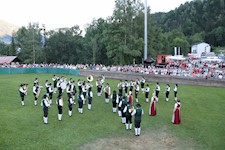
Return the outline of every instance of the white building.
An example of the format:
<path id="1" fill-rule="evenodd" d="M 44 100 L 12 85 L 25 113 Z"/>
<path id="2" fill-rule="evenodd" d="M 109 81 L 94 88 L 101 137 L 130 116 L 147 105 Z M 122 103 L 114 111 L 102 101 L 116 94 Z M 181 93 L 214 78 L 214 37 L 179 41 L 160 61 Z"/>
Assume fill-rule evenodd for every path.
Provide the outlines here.
<path id="1" fill-rule="evenodd" d="M 208 43 L 202 42 L 200 43 L 196 43 L 192 45 L 191 50 L 191 54 L 193 54 L 197 56 L 199 59 L 201 56 L 203 52 L 205 54 L 210 52 L 211 51 L 211 47 Z"/>

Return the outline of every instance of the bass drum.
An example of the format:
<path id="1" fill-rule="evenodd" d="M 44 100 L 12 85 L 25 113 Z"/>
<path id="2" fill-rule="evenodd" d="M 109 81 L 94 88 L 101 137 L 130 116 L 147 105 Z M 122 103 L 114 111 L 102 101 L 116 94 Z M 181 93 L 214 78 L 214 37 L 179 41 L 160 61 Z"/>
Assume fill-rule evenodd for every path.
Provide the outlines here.
<path id="1" fill-rule="evenodd" d="M 65 81 L 61 83 L 61 87 L 63 91 L 64 89 L 65 91 L 67 83 Z"/>

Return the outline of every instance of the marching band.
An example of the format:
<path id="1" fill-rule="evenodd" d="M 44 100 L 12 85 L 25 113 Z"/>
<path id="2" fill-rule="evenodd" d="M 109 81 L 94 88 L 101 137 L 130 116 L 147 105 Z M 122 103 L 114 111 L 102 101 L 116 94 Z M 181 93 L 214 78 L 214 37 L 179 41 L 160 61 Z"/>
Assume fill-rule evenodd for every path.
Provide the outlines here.
<path id="1" fill-rule="evenodd" d="M 132 116 L 134 116 L 135 135 L 138 136 L 140 135 L 140 131 L 141 117 L 143 114 L 143 109 L 142 109 L 138 99 L 139 87 L 139 83 L 141 87 L 141 90 L 144 94 L 145 100 L 148 104 L 149 100 L 149 95 L 150 89 L 149 84 L 145 84 L 145 80 L 142 76 L 141 80 L 137 79 L 134 81 L 122 80 L 117 84 L 118 92 L 114 89 L 111 95 L 111 88 L 108 83 L 104 84 L 105 80 L 105 76 L 103 74 L 101 77 L 97 78 L 96 82 L 97 92 L 97 96 L 101 97 L 102 91 L 105 93 L 105 103 L 109 104 L 110 98 L 112 101 L 112 112 L 114 113 L 118 112 L 118 116 L 121 117 L 122 122 L 125 126 L 126 130 L 132 129 Z M 52 76 L 53 86 L 47 79 L 45 82 L 46 93 L 44 95 L 41 102 L 41 106 L 43 106 L 43 116 L 44 124 L 48 124 L 48 109 L 49 109 L 53 99 L 53 95 L 58 92 L 58 95 L 56 99 L 56 102 L 58 110 L 58 120 L 61 121 L 62 119 L 63 105 L 63 94 L 65 89 L 68 99 L 68 114 L 71 118 L 72 114 L 73 106 L 77 103 L 75 102 L 76 88 L 76 84 L 72 78 L 67 82 L 65 77 L 63 76 L 60 78 L 55 75 Z M 88 101 L 88 105 L 87 109 L 91 110 L 93 100 L 93 96 L 92 87 L 93 76 L 87 76 L 87 81 L 78 79 L 77 84 L 79 92 L 77 96 L 78 106 L 78 112 L 82 114 L 83 112 L 83 107 L 86 101 L 86 96 Z M 156 103 L 158 102 L 160 89 L 159 83 L 157 81 L 155 89 L 153 92 L 149 106 L 149 116 L 156 116 Z M 180 100 L 176 98 L 178 85 L 175 83 L 174 91 L 174 95 L 175 103 L 172 120 L 173 124 L 178 124 L 181 122 L 180 115 Z M 39 84 L 38 78 L 35 78 L 32 91 L 34 96 L 34 105 L 37 106 L 40 93 L 42 88 Z M 19 90 L 22 106 L 24 106 L 24 98 L 28 92 L 28 84 L 20 84 Z M 170 87 L 168 83 L 165 90 L 166 102 L 169 102 L 169 97 Z M 136 103 L 136 107 L 134 107 L 133 96 L 132 96 L 134 91 Z"/>

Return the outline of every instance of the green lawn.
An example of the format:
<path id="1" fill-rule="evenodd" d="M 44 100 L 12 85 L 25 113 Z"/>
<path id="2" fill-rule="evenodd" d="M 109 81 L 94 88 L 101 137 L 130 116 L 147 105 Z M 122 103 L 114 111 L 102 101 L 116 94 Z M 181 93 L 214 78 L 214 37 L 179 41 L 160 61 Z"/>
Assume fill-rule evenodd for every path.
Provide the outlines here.
<path id="1" fill-rule="evenodd" d="M 77 107 L 77 103 L 73 108 L 73 117 L 68 117 L 67 94 L 64 95 L 63 121 L 57 121 L 57 108 L 55 102 L 56 95 L 53 96 L 53 104 L 49 111 L 49 124 L 44 126 L 42 117 L 43 113 L 39 98 L 38 106 L 34 106 L 34 98 L 32 92 L 32 85 L 35 77 L 39 77 L 39 83 L 43 85 L 46 79 L 51 80 L 52 74 L 25 74 L 23 75 L 0 75 L 0 145 L 0 149 L 4 150 L 9 149 L 29 150 L 34 149 L 78 149 L 84 144 L 94 141 L 101 138 L 107 138 L 115 136 L 134 136 L 134 131 L 129 132 L 125 131 L 125 126 L 121 124 L 121 120 L 117 115 L 112 113 L 112 104 L 105 104 L 103 95 L 99 98 L 96 94 L 95 79 L 93 82 L 94 87 L 93 90 L 94 95 L 92 108 L 91 112 L 87 109 L 87 105 L 84 105 L 84 114 L 78 114 Z M 144 101 L 144 94 L 139 94 L 139 100 L 143 107 L 145 113 L 142 120 L 142 133 L 154 131 L 154 132 L 161 131 L 162 128 L 166 127 L 169 133 L 183 141 L 183 148 L 188 148 L 187 145 L 195 149 L 225 149 L 225 95 L 224 88 L 211 87 L 191 86 L 179 85 L 179 90 L 178 95 L 181 99 L 182 107 L 181 106 L 182 120 L 182 124 L 178 125 L 171 125 L 172 110 L 174 104 L 173 97 L 173 93 L 170 94 L 170 100 L 167 104 L 165 101 L 165 84 L 161 84 L 161 90 L 159 100 L 157 104 L 157 117 L 150 117 L 148 114 L 149 104 Z M 21 102 L 18 90 L 19 84 L 24 82 L 29 84 L 28 96 L 25 97 L 25 106 L 21 107 Z M 111 90 L 116 89 L 118 80 L 105 79 L 111 85 Z M 68 79 L 71 77 L 76 81 L 80 78 L 86 79 L 86 77 L 78 77 L 65 75 Z M 151 94 L 155 86 L 155 83 L 150 83 L 150 88 Z M 42 91 L 41 96 L 45 93 L 45 87 Z M 171 92 L 172 90 L 174 85 L 171 85 Z"/>

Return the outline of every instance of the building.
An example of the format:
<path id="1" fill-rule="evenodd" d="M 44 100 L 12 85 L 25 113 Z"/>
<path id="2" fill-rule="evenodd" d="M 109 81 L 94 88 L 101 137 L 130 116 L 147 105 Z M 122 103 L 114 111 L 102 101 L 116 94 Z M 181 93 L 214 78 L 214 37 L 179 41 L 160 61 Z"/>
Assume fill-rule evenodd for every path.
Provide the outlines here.
<path id="1" fill-rule="evenodd" d="M 202 42 L 200 43 L 196 43 L 191 46 L 191 54 L 197 55 L 195 56 L 199 58 L 200 58 L 202 54 L 205 54 L 210 52 L 211 51 L 211 47 L 208 43 Z"/>

